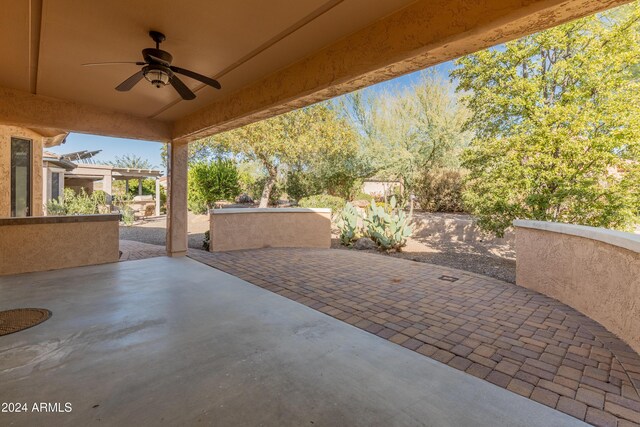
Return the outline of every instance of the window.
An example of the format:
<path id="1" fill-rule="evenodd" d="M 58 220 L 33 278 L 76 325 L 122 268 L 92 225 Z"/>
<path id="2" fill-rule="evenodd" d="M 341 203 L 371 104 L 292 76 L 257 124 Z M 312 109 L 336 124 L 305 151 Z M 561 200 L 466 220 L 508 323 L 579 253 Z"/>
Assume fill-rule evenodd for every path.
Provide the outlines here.
<path id="1" fill-rule="evenodd" d="M 51 177 L 51 199 L 57 200 L 59 198 L 60 194 L 60 173 L 52 172 Z"/>
<path id="2" fill-rule="evenodd" d="M 31 143 L 32 141 L 18 138 L 11 138 L 11 216 L 16 217 L 31 216 Z"/>

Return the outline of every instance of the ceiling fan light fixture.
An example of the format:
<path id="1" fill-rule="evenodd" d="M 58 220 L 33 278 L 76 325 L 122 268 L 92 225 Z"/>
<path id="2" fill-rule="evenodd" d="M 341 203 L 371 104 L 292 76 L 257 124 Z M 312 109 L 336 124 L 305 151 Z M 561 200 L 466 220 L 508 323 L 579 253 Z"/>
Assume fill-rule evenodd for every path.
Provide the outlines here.
<path id="1" fill-rule="evenodd" d="M 154 86 L 158 88 L 165 86 L 169 84 L 170 76 L 167 72 L 161 69 L 147 69 L 144 73 L 144 78 L 148 81 Z"/>

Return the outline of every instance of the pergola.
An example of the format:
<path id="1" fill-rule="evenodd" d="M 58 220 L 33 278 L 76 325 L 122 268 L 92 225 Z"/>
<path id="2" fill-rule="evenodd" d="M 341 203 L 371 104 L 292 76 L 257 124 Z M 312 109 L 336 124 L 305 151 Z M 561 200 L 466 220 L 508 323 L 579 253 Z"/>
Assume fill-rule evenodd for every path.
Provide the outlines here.
<path id="1" fill-rule="evenodd" d="M 622 0 L 393 0 L 373 2 L 368 0 L 248 1 L 239 2 L 194 0 L 187 2 L 140 0 L 133 8 L 130 1 L 120 0 L 101 2 L 25 0 L 5 3 L 0 21 L 0 52 L 4 60 L 0 76 L 0 123 L 61 133 L 74 132 L 156 141 L 169 144 L 167 252 L 174 257 L 187 253 L 187 151 L 188 142 L 294 109 L 420 69 L 627 2 Z M 175 64 L 220 80 L 223 90 L 214 90 L 185 77 L 184 82 L 198 95 L 194 101 L 183 101 L 171 87 L 156 89 L 143 80 L 131 92 L 121 93 L 113 88 L 138 69 L 134 64 L 83 68 L 84 63 L 107 61 L 139 61 L 141 48 L 151 47 L 148 30 L 160 30 L 168 36 L 162 48 L 173 53 Z"/>

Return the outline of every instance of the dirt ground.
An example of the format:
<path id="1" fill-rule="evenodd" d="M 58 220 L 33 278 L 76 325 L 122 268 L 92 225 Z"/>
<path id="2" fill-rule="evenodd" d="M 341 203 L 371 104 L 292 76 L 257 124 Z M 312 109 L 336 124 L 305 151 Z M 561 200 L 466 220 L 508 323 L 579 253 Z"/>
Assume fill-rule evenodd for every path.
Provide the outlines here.
<path id="1" fill-rule="evenodd" d="M 418 216 L 418 229 L 414 236 L 401 251 L 388 253 L 375 250 L 366 251 L 373 253 L 450 267 L 485 275 L 515 284 L 515 251 L 513 247 L 512 239 L 484 239 L 476 235 L 475 230 L 471 229 L 469 217 L 464 215 L 441 214 L 441 215 L 426 214 L 422 217 Z M 120 226 L 120 238 L 158 245 L 165 245 L 166 221 L 165 216 L 141 221 L 130 227 Z M 208 217 L 204 215 L 196 215 L 189 213 L 189 239 L 188 244 L 190 248 L 201 249 L 205 231 L 208 230 Z M 354 250 L 341 245 L 335 233 L 332 240 L 332 248 L 342 250 Z"/>

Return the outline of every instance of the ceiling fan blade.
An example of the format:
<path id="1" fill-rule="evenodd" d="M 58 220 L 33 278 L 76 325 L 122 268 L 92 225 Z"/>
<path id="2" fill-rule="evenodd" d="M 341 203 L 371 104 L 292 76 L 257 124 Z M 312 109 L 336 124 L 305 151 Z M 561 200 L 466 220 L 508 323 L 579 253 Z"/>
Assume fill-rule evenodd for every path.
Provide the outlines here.
<path id="1" fill-rule="evenodd" d="M 108 62 L 90 63 L 86 63 L 81 65 L 84 66 L 92 66 L 111 65 L 134 64 L 137 65 L 146 65 L 146 63 L 145 62 L 141 62 L 137 61 L 139 62 Z"/>
<path id="2" fill-rule="evenodd" d="M 181 97 L 185 100 L 193 100 L 196 96 L 177 76 L 173 75 L 170 80 L 171 85 L 172 85 Z"/>
<path id="3" fill-rule="evenodd" d="M 174 66 L 171 66 L 170 69 L 175 72 L 194 79 L 213 87 L 217 89 L 221 89 L 220 83 L 216 80 L 197 73 L 189 70 Z"/>
<path id="4" fill-rule="evenodd" d="M 128 91 L 144 77 L 143 71 L 141 70 L 139 71 L 128 78 L 115 88 L 117 89 L 115 90 L 122 91 Z"/>

